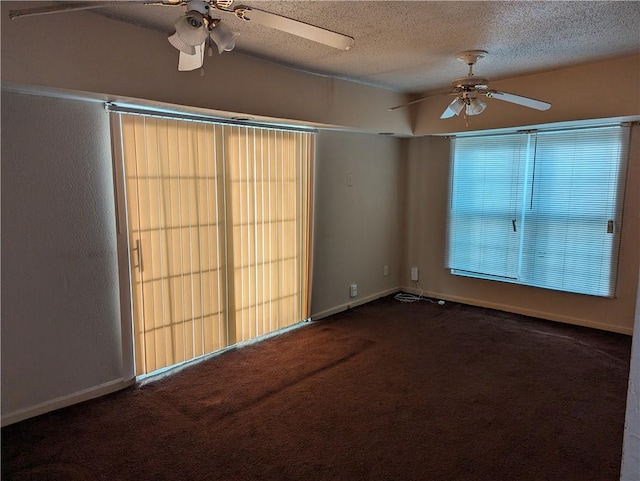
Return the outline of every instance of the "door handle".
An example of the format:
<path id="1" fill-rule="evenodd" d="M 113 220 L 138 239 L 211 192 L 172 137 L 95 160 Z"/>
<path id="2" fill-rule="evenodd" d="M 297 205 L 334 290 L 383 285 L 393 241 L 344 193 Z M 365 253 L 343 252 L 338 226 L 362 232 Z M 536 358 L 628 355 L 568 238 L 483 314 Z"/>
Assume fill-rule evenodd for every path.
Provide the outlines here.
<path id="1" fill-rule="evenodd" d="M 136 242 L 136 246 L 134 250 L 136 251 L 137 255 L 137 266 L 133 266 L 138 268 L 139 272 L 143 272 L 144 269 L 143 264 L 143 257 L 141 247 L 141 240 L 137 238 Z"/>

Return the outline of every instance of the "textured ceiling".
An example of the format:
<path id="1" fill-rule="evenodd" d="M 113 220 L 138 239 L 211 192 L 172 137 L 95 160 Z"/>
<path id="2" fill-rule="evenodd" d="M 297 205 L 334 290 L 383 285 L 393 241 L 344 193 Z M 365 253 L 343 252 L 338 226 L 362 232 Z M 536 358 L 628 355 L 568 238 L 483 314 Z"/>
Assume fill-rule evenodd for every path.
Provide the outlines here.
<path id="1" fill-rule="evenodd" d="M 472 49 L 486 49 L 490 54 L 476 66 L 476 74 L 493 79 L 508 78 L 640 51 L 640 1 L 509 1 L 503 2 L 404 1 L 236 1 L 234 5 L 252 6 L 352 36 L 356 45 L 351 51 L 341 51 L 282 32 L 239 20 L 231 15 L 222 15 L 223 23 L 240 33 L 235 50 L 311 72 L 343 78 L 408 93 L 428 92 L 448 87 L 452 79 L 466 75 L 467 67 L 454 56 L 458 51 Z M 171 34 L 175 21 L 186 11 L 185 7 L 144 6 L 139 4 L 111 6 L 94 12 Z M 172 48 L 169 43 L 162 43 L 157 48 Z M 215 58 L 204 61 L 215 62 Z"/>

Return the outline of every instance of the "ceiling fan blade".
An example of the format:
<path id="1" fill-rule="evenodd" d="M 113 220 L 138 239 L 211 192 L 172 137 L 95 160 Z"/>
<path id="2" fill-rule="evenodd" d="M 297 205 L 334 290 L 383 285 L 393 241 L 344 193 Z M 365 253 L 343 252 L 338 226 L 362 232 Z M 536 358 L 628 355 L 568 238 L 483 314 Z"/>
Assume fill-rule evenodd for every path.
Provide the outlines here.
<path id="1" fill-rule="evenodd" d="M 388 111 L 392 111 L 409 106 L 423 101 L 429 98 L 429 96 L 425 96 L 411 101 L 403 104 L 388 108 Z"/>
<path id="2" fill-rule="evenodd" d="M 508 102 L 543 111 L 548 110 L 551 106 L 551 104 L 546 102 L 505 92 L 490 91 L 485 94 L 487 97 Z"/>
<path id="3" fill-rule="evenodd" d="M 111 1 L 70 2 L 62 2 L 52 5 L 38 7 L 10 10 L 9 13 L 9 18 L 12 19 L 23 17 L 36 16 L 85 10 L 96 9 L 104 7 L 112 6 L 117 2 Z M 183 4 L 183 0 L 166 0 L 159 2 L 148 2 L 144 0 L 118 0 L 117 4 L 134 4 L 157 5 L 175 6 Z"/>
<path id="4" fill-rule="evenodd" d="M 256 9 L 243 6 L 234 9 L 233 12 L 238 18 L 249 21 L 252 21 L 265 26 L 289 33 L 326 45 L 343 50 L 350 50 L 354 45 L 354 39 L 351 37 L 279 15 Z"/>
<path id="5" fill-rule="evenodd" d="M 203 41 L 202 45 L 195 46 L 195 53 L 191 55 L 182 51 L 180 51 L 178 67 L 178 71 L 190 71 L 195 70 L 203 66 L 204 60 L 205 44 Z"/>
<path id="6" fill-rule="evenodd" d="M 68 2 L 66 3 L 60 3 L 52 5 L 22 9 L 12 10 L 9 11 L 9 18 L 12 19 L 22 17 L 34 16 L 59 13 L 92 9 L 99 8 L 113 4 L 113 2 Z"/>

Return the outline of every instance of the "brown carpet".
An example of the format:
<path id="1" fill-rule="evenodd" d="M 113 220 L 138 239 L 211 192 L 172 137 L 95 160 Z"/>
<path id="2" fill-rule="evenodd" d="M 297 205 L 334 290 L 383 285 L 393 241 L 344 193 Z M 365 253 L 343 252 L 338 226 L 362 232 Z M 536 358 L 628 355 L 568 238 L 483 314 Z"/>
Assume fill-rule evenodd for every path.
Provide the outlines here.
<path id="1" fill-rule="evenodd" d="M 163 379 L 2 428 L 2 480 L 8 480 L 414 480 L 519 480 L 605 481 L 619 479 L 631 339 L 626 336 L 554 323 L 463 305 L 402 304 L 388 297 L 253 345 L 229 351 Z"/>

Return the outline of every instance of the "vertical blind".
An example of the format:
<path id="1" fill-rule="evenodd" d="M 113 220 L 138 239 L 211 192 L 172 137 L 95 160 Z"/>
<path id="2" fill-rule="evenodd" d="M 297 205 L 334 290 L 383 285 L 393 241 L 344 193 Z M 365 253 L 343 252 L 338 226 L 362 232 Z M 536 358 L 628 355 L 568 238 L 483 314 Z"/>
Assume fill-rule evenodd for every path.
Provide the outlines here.
<path id="1" fill-rule="evenodd" d="M 309 286 L 311 207 L 314 137 L 313 133 L 220 124 L 130 114 L 114 113 L 114 121 L 119 122 L 125 176 L 133 295 L 136 374 L 142 374 L 202 356 L 238 342 L 248 340 L 304 320 L 309 316 Z"/>
<path id="2" fill-rule="evenodd" d="M 228 234 L 233 250 L 234 299 L 236 322 L 236 341 L 248 340 L 292 324 L 308 317 L 310 305 L 308 270 L 310 250 L 311 191 L 309 182 L 311 177 L 310 162 L 301 162 L 301 159 L 311 159 L 311 135 L 287 131 L 273 131 L 243 127 L 225 127 L 228 142 L 226 156 L 240 161 L 230 163 L 228 171 L 229 178 L 231 227 Z"/>
<path id="3" fill-rule="evenodd" d="M 614 296 L 627 156 L 629 127 L 617 126 L 459 138 L 453 140 L 449 214 L 447 267 L 455 274 L 487 278 L 558 290 L 610 297 Z"/>

